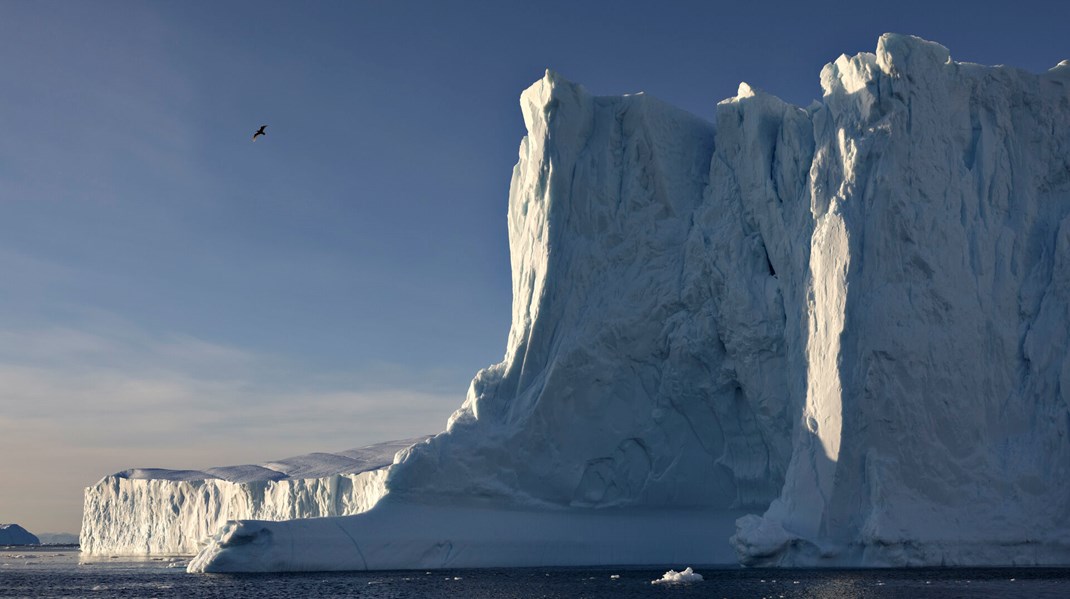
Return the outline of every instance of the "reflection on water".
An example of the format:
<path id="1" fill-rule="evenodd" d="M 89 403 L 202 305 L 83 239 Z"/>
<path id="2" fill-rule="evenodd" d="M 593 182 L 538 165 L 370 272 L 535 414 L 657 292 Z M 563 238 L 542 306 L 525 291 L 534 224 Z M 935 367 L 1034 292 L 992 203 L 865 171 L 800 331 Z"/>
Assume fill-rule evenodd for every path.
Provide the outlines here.
<path id="1" fill-rule="evenodd" d="M 78 552 L 70 548 L 35 548 L 0 548 L 0 597 L 91 597 L 103 599 L 122 597 L 287 597 L 440 598 L 574 598 L 691 597 L 844 599 L 849 598 L 987 598 L 1020 597 L 1064 599 L 1070 596 L 1070 568 L 1012 568 L 877 570 L 781 570 L 694 566 L 705 580 L 690 585 L 651 585 L 671 567 L 679 570 L 690 564 L 635 568 L 549 568 L 244 575 L 190 575 L 185 573 L 186 558 L 98 558 L 82 561 Z"/>

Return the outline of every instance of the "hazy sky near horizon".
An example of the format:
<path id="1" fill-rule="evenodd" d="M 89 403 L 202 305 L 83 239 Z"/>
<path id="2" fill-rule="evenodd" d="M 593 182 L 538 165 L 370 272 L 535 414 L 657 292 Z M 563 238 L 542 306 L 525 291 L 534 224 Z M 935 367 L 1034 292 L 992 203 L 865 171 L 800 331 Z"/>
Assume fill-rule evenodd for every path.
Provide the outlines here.
<path id="1" fill-rule="evenodd" d="M 600 95 L 646 91 L 705 118 L 744 81 L 804 106 L 820 96 L 819 69 L 839 55 L 872 50 L 885 30 L 915 34 L 947 45 L 956 60 L 1044 71 L 1069 56 L 1066 2 L 946 3 L 778 2 L 774 3 L 510 1 L 457 3 L 392 1 L 300 2 L 42 2 L 0 1 L 0 427 L 0 522 L 17 522 L 33 532 L 78 531 L 83 489 L 108 473 L 132 467 L 202 468 L 335 450 L 438 431 L 461 402 L 473 373 L 502 358 L 510 317 L 509 259 L 505 223 L 508 184 L 524 129 L 516 98 L 549 67 Z M 268 136 L 252 144 L 250 135 L 264 123 Z"/>

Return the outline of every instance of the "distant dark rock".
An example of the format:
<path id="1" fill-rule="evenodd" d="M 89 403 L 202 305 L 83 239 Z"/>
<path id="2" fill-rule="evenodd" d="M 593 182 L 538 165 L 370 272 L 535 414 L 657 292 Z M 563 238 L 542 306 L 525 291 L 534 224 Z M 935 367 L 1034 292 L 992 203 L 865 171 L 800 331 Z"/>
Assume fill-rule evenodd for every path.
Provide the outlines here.
<path id="1" fill-rule="evenodd" d="M 0 524 L 0 545 L 36 545 L 41 543 L 38 537 L 32 534 L 17 524 Z"/>
<path id="2" fill-rule="evenodd" d="M 42 545 L 75 545 L 79 544 L 79 538 L 77 534 L 67 533 L 40 533 L 37 535 Z"/>

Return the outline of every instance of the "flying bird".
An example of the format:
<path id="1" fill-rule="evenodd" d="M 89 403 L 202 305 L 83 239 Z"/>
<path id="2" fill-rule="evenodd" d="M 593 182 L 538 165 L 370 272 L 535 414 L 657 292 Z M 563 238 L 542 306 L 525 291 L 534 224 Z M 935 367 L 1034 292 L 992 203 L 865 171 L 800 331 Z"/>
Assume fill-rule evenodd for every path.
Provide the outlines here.
<path id="1" fill-rule="evenodd" d="M 266 135 L 266 131 L 265 130 L 267 125 L 261 125 L 259 129 L 255 132 L 252 138 L 252 141 L 256 141 L 257 137 L 262 135 Z"/>

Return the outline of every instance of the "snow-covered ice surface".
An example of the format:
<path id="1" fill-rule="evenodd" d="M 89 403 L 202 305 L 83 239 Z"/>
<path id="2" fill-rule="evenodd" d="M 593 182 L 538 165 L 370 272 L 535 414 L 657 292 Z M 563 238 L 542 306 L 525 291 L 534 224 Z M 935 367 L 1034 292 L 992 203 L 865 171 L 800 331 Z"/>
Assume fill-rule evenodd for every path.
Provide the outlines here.
<path id="1" fill-rule="evenodd" d="M 104 478 L 86 491 L 80 543 L 82 552 L 89 555 L 194 555 L 202 542 L 229 520 L 245 518 L 272 520 L 350 515 L 366 511 L 384 494 L 385 468 L 391 464 L 397 452 L 426 438 L 420 438 L 384 443 L 338 453 L 315 453 L 263 464 L 212 468 L 204 470 L 131 469 Z"/>
<path id="2" fill-rule="evenodd" d="M 698 582 L 704 581 L 702 575 L 694 572 L 691 567 L 688 567 L 679 572 L 672 570 L 667 571 L 660 579 L 651 581 L 651 584 L 680 584 Z"/>
<path id="3" fill-rule="evenodd" d="M 717 127 L 647 96 L 596 97 L 550 72 L 520 97 L 527 130 L 510 188 L 508 221 L 513 280 L 513 320 L 504 361 L 479 372 L 445 432 L 399 453 L 357 515 L 329 519 L 227 522 L 190 565 L 190 571 L 237 571 L 655 563 L 715 563 L 738 559 L 752 565 L 1070 564 L 1070 156 L 1070 62 L 1042 74 L 953 62 L 946 48 L 914 37 L 882 35 L 876 53 L 839 58 L 821 72 L 824 100 L 800 109 L 742 83 L 736 96 L 717 105 Z M 111 516 L 89 511 L 86 518 L 145 521 L 142 504 L 131 502 Z M 184 509 L 185 497 L 151 510 Z M 165 499 L 181 480 L 153 495 Z"/>

